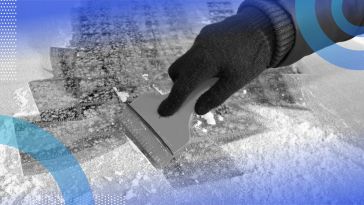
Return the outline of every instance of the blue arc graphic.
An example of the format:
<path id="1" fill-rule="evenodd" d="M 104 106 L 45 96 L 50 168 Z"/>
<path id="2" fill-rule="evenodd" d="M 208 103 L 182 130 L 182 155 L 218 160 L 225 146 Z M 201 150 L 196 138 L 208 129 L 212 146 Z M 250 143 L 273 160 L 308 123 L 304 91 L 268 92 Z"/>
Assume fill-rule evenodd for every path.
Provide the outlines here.
<path id="1" fill-rule="evenodd" d="M 319 22 L 318 22 L 315 8 L 316 4 L 316 0 L 295 0 L 296 17 L 297 23 L 303 36 L 305 40 L 314 52 L 316 52 L 323 58 L 327 61 L 340 67 L 352 70 L 364 70 L 364 51 L 357 51 L 348 49 L 340 46 L 331 40 L 324 32 L 321 28 Z M 328 45 L 332 45 L 332 46 L 322 49 Z M 350 32 L 352 28 L 349 28 L 347 32 Z M 337 3 L 336 1 L 335 8 Z"/>
<path id="2" fill-rule="evenodd" d="M 9 146 L 17 149 L 29 155 L 40 163 L 44 168 L 48 170 L 55 180 L 62 194 L 66 205 L 93 205 L 94 201 L 92 193 L 87 179 L 83 171 L 78 162 L 69 150 L 59 141 L 49 133 L 31 123 L 16 118 L 0 115 L 0 144 Z M 61 156 L 55 163 L 54 160 L 47 160 L 51 156 Z"/>

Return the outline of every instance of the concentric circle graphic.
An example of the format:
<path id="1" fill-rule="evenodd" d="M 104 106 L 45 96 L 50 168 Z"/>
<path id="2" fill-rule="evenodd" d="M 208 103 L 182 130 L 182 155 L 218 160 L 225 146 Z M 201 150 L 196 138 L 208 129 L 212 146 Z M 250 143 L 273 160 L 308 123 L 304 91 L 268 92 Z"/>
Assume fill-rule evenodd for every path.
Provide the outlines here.
<path id="1" fill-rule="evenodd" d="M 312 0 L 295 0 L 296 17 L 297 23 L 304 38 L 313 51 L 317 53 L 325 60 L 337 66 L 352 70 L 364 70 L 364 50 L 353 50 L 345 48 L 337 44 L 330 39 L 321 28 L 316 15 L 316 4 L 320 1 Z M 355 35 L 364 33 L 364 27 L 355 26 L 348 21 L 344 16 L 342 7 L 343 5 L 343 0 L 332 0 L 332 4 L 331 8 L 333 17 L 337 24 L 342 30 L 350 35 Z M 322 48 L 328 45 L 333 45 L 323 49 Z"/>
<path id="2" fill-rule="evenodd" d="M 359 34 L 363 34 L 364 32 L 364 27 L 354 25 L 349 22 L 345 17 L 343 13 L 342 5 L 344 4 L 343 0 L 333 0 L 331 10 L 332 8 L 332 15 L 335 21 L 340 28 L 345 32 L 350 35 L 355 36 Z"/>

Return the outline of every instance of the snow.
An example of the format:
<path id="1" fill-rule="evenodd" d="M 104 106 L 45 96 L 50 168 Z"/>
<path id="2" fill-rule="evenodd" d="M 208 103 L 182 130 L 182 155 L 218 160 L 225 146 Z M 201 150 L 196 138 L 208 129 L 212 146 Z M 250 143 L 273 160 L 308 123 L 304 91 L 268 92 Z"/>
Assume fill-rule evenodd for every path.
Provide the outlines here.
<path id="1" fill-rule="evenodd" d="M 148 81 L 149 79 L 149 74 L 144 74 L 141 76 L 145 79 L 144 80 Z"/>
<path id="2" fill-rule="evenodd" d="M 156 91 L 162 95 L 165 95 L 169 93 L 167 92 L 166 92 L 159 88 L 157 85 L 153 84 L 152 86 Z"/>
<path id="3" fill-rule="evenodd" d="M 259 105 L 250 105 L 246 108 L 263 117 L 262 122 L 267 128 L 266 132 L 255 135 L 245 139 L 222 145 L 221 147 L 233 160 L 236 167 L 245 174 L 229 178 L 223 178 L 219 181 L 201 181 L 198 174 L 190 176 L 195 182 L 194 186 L 180 187 L 172 187 L 163 173 L 151 166 L 142 154 L 132 148 L 131 143 L 126 144 L 115 150 L 82 165 L 96 193 L 112 185 L 125 194 L 125 200 L 136 200 L 143 196 L 148 197 L 164 194 L 171 194 L 177 198 L 191 194 L 205 194 L 209 191 L 219 192 L 218 187 L 232 191 L 231 196 L 233 197 L 249 199 L 250 202 L 261 203 L 267 203 L 276 200 L 291 200 L 295 201 L 306 200 L 313 203 L 331 199 L 327 192 L 332 187 L 346 187 L 361 179 L 364 174 L 364 151 L 354 147 L 340 140 L 340 135 L 330 128 L 321 125 L 309 111 L 295 111 L 278 108 L 266 107 Z M 16 200 L 35 200 L 42 193 L 58 193 L 50 174 L 44 174 L 28 177 L 21 176 L 19 160 L 16 150 L 1 146 L 1 153 L 0 164 L 0 195 L 2 199 L 2 204 L 11 204 Z M 349 194 L 343 193 L 343 198 L 349 200 L 356 200 Z M 359 192 L 353 186 L 348 192 Z M 302 192 L 291 192 L 299 187 Z M 230 186 L 239 187 L 239 189 L 230 190 Z M 332 204 L 340 204 L 341 201 L 333 201 Z M 190 160 L 194 160 L 194 156 L 190 155 Z M 208 171 L 205 175 L 209 175 Z"/>
<path id="4" fill-rule="evenodd" d="M 117 94 L 120 100 L 125 103 L 129 97 L 129 93 L 125 92 L 119 92 L 117 88 L 115 87 L 113 87 L 114 90 Z"/>
<path id="5" fill-rule="evenodd" d="M 216 120 L 215 122 L 214 114 L 212 112 L 208 112 L 207 114 L 201 116 L 206 122 L 207 124 L 212 125 L 216 125 Z"/>
<path id="6" fill-rule="evenodd" d="M 276 202 L 291 204 L 298 204 L 303 201 L 307 204 L 316 204 L 324 202 L 332 204 L 343 204 L 344 202 L 361 203 L 357 197 L 363 190 L 358 188 L 364 176 L 364 150 L 342 140 L 346 136 L 329 123 L 316 116 L 320 113 L 305 109 L 298 110 L 275 106 L 268 106 L 260 104 L 244 104 L 244 112 L 232 113 L 239 119 L 243 119 L 247 113 L 252 113 L 264 127 L 264 132 L 255 133 L 248 137 L 226 143 L 214 145 L 209 142 L 203 142 L 199 147 L 201 156 L 196 155 L 191 149 L 184 154 L 185 164 L 179 173 L 173 169 L 159 170 L 155 169 L 133 143 L 128 142 L 113 150 L 82 164 L 83 169 L 96 196 L 114 192 L 122 193 L 127 202 L 135 200 L 148 199 L 150 204 L 158 204 L 158 200 L 170 197 L 182 203 L 199 204 L 203 203 L 192 203 L 193 196 L 204 196 L 213 193 L 220 198 L 228 197 L 251 204 L 270 204 Z M 60 193 L 52 177 L 47 173 L 34 176 L 22 176 L 19 155 L 17 150 L 0 145 L 0 204 L 10 205 L 19 203 L 24 204 L 32 204 L 46 197 L 56 196 L 57 200 L 61 201 Z M 216 118 L 219 123 L 229 123 L 229 116 L 224 117 L 218 114 L 210 113 L 195 119 L 194 130 L 200 132 L 208 137 L 217 131 Z M 190 181 L 188 185 L 176 185 L 175 181 Z M 208 152 L 209 146 L 213 146 L 218 151 Z M 205 159 L 210 160 L 207 164 Z"/>
<path id="7" fill-rule="evenodd" d="M 14 101 L 17 105 L 18 106 L 18 110 L 14 115 L 14 117 L 20 117 L 35 116 L 39 115 L 39 111 L 32 97 L 31 91 L 29 88 L 29 86 L 25 87 L 23 87 L 16 90 L 15 89 L 14 96 Z"/>
<path id="8" fill-rule="evenodd" d="M 327 110 L 295 109 L 251 103 L 245 103 L 243 111 L 226 116 L 216 115 L 210 113 L 197 119 L 192 131 L 202 132 L 202 136 L 207 136 L 207 140 L 182 155 L 186 163 L 179 165 L 178 170 L 172 169 L 159 170 L 154 168 L 135 145 L 129 141 L 117 148 L 86 162 L 81 165 L 88 179 L 96 197 L 103 194 L 115 193 L 125 196 L 125 200 L 152 199 L 148 204 L 158 204 L 159 198 L 174 198 L 179 200 L 177 204 L 185 204 L 197 196 L 214 193 L 219 198 L 227 197 L 251 204 L 297 204 L 305 200 L 309 204 L 332 204 L 363 203 L 357 197 L 362 191 L 356 184 L 362 184 L 364 176 L 364 151 L 352 143 L 348 143 L 342 139 L 348 137 L 330 123 L 340 121 L 339 117 L 344 115 L 339 115 L 324 122 L 318 115 Z M 51 174 L 47 173 L 32 176 L 22 176 L 18 150 L 0 145 L 0 204 L 4 205 L 21 204 L 34 204 L 44 198 L 62 198 Z M 232 116 L 236 116 L 243 128 L 236 134 L 244 135 L 244 119 L 256 116 L 257 120 L 265 130 L 227 143 L 220 143 L 209 139 L 210 135 L 216 134 L 217 124 L 228 123 Z M 14 95 L 20 111 L 15 116 L 23 116 L 31 114 L 37 114 L 37 110 L 33 107 L 29 88 L 25 87 L 16 91 Z M 359 82 L 363 79 L 356 79 L 354 75 L 342 80 L 339 74 L 329 79 L 328 85 L 338 85 L 338 78 L 343 86 L 355 91 L 359 90 L 347 85 L 348 79 L 355 79 Z M 338 95 L 325 95 L 316 91 L 315 100 L 322 103 L 326 101 L 334 103 Z M 349 103 L 340 103 L 336 105 L 348 118 L 361 111 L 355 112 L 347 107 Z M 128 93 L 115 90 L 122 101 L 126 101 L 130 97 Z M 362 104 L 358 95 L 345 98 Z M 153 84 L 153 88 L 162 94 L 168 94 L 159 87 Z M 24 65 L 28 74 L 41 66 L 34 66 L 30 69 Z M 316 66 L 308 67 L 314 70 L 318 70 L 322 67 L 321 63 Z M 336 91 L 340 88 L 327 86 L 326 90 Z M 226 124 L 225 132 L 230 132 L 229 127 L 233 124 Z M 245 89 L 241 91 L 243 95 L 251 94 Z M 182 183 L 190 180 L 194 182 L 188 185 Z M 183 181 L 180 185 L 176 185 L 175 181 Z M 199 150 L 200 157 L 193 149 Z M 320 88 L 315 85 L 308 88 Z M 143 75 L 144 80 L 149 76 Z M 194 135 L 197 139 L 201 135 Z"/>
<path id="9" fill-rule="evenodd" d="M 200 128 L 200 127 L 202 124 L 203 123 L 199 120 L 198 119 L 194 126 L 194 128 Z"/>

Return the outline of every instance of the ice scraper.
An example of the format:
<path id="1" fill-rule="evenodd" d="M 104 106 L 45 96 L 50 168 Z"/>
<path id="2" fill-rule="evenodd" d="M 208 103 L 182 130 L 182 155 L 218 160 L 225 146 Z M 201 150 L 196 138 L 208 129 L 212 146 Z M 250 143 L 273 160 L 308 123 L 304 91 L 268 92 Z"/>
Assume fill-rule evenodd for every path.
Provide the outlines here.
<path id="1" fill-rule="evenodd" d="M 126 105 L 126 107 L 122 114 L 122 123 L 125 128 L 128 137 L 144 154 L 153 165 L 157 168 L 162 168 L 169 164 L 171 160 L 178 156 L 184 148 L 188 145 L 190 138 L 190 129 L 192 116 L 194 112 L 194 107 L 198 98 L 214 84 L 216 83 L 217 79 L 213 78 L 202 83 L 190 94 L 182 106 L 174 115 L 167 117 L 162 117 L 158 114 L 157 110 L 160 104 L 168 95 L 153 94 L 149 93 L 140 96 L 131 103 Z"/>

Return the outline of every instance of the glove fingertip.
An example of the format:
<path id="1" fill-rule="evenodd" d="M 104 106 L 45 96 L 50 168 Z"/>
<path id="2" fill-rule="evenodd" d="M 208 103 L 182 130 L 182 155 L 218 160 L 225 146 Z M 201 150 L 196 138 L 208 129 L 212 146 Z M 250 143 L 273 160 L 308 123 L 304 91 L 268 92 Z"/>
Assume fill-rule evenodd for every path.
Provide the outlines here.
<path id="1" fill-rule="evenodd" d="M 174 108 L 170 106 L 170 104 L 167 99 L 165 100 L 159 105 L 158 110 L 158 114 L 163 117 L 167 117 L 173 115 L 175 113 L 175 109 L 172 109 Z"/>
<path id="2" fill-rule="evenodd" d="M 195 113 L 199 115 L 204 115 L 208 113 L 211 109 L 210 106 L 209 106 L 204 102 L 203 98 L 202 98 L 198 99 L 198 100 L 195 106 Z"/>

